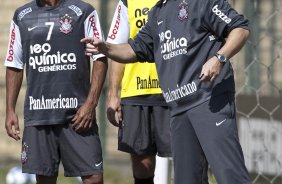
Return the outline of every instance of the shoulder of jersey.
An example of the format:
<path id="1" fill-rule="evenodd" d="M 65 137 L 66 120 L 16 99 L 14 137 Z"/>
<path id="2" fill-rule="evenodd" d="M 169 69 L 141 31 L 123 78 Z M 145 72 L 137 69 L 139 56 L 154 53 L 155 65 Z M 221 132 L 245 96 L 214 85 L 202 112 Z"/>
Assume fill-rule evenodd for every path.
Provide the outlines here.
<path id="1" fill-rule="evenodd" d="M 120 0 L 124 5 L 124 6 L 128 7 L 128 2 L 127 1 L 129 0 Z"/>
<path id="2" fill-rule="evenodd" d="M 149 13 L 149 14 L 154 15 L 151 17 L 155 17 L 158 13 L 159 8 L 163 5 L 163 0 L 159 0 L 151 9 Z"/>
<path id="3" fill-rule="evenodd" d="M 15 15 L 18 17 L 15 17 L 19 20 L 23 18 L 24 16 L 25 15 L 31 12 L 32 12 L 32 10 L 36 7 L 36 3 L 35 1 L 31 1 L 31 2 L 25 4 L 19 7 L 15 10 Z"/>
<path id="4" fill-rule="evenodd" d="M 96 9 L 92 6 L 92 5 L 86 2 L 79 0 L 67 0 L 66 3 L 70 6 L 72 5 L 76 6 L 82 10 L 82 11 L 88 13 L 86 14 L 91 13 Z"/>
<path id="5" fill-rule="evenodd" d="M 159 0 L 156 4 L 155 6 L 159 6 L 163 4 L 163 0 Z"/>
<path id="6" fill-rule="evenodd" d="M 15 14 L 14 20 L 15 18 L 17 21 L 21 21 L 25 16 L 33 11 L 38 8 L 38 7 L 35 0 L 34 0 L 16 9 Z M 88 14 L 92 13 L 95 9 L 91 4 L 84 2 L 80 0 L 66 0 L 66 2 L 69 7 L 73 5 L 76 8 L 78 8 L 83 12 L 87 14 Z"/>
<path id="7" fill-rule="evenodd" d="M 36 7 L 36 1 L 31 1 L 17 8 L 16 11 L 20 11 L 30 7 L 32 8 Z"/>

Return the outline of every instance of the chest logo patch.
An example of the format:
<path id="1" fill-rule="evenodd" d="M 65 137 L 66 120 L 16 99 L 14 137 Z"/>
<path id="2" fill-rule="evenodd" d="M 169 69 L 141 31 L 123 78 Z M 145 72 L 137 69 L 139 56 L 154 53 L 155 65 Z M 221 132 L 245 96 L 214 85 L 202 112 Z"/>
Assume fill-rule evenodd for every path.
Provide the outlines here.
<path id="1" fill-rule="evenodd" d="M 179 8 L 178 18 L 182 21 L 188 18 L 188 6 L 187 2 L 183 1 L 183 2 L 179 4 L 178 8 Z"/>
<path id="2" fill-rule="evenodd" d="M 60 25 L 61 23 L 60 32 L 61 32 L 65 34 L 70 34 L 68 33 L 72 32 L 73 28 L 71 24 L 73 20 L 72 21 L 72 17 L 71 17 L 67 14 L 65 14 L 62 18 L 61 16 Z"/>

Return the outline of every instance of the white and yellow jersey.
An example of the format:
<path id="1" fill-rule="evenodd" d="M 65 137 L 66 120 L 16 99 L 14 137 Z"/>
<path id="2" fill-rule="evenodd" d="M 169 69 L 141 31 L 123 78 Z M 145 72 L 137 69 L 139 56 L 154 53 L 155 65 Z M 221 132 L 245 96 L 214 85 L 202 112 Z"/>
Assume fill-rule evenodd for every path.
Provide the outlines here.
<path id="1" fill-rule="evenodd" d="M 116 44 L 123 43 L 127 43 L 129 38 L 134 38 L 137 33 L 141 27 L 145 24 L 150 9 L 155 5 L 158 0 L 120 0 L 117 6 L 110 29 L 108 35 L 107 42 Z M 121 98 L 131 97 L 145 95 L 157 94 L 161 94 L 162 92 L 160 88 L 155 63 L 141 63 L 137 62 L 132 64 L 126 64 L 124 74 L 122 81 L 121 92 Z"/>

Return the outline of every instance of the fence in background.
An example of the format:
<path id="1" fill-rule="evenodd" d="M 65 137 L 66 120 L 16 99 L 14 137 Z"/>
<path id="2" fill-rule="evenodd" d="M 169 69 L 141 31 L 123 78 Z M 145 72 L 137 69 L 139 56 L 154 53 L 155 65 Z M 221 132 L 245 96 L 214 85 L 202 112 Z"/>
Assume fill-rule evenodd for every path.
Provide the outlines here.
<path id="1" fill-rule="evenodd" d="M 242 13 L 247 16 L 250 22 L 250 26 L 252 34 L 242 53 L 232 60 L 234 65 L 236 76 L 236 87 L 237 107 L 240 138 L 245 156 L 245 160 L 248 168 L 252 175 L 254 183 L 259 184 L 278 184 L 282 183 L 282 99 L 282 74 L 280 70 L 282 69 L 282 60 L 281 56 L 282 52 L 282 26 L 279 22 L 282 14 L 282 4 L 281 0 L 233 0 L 234 6 L 239 8 Z"/>

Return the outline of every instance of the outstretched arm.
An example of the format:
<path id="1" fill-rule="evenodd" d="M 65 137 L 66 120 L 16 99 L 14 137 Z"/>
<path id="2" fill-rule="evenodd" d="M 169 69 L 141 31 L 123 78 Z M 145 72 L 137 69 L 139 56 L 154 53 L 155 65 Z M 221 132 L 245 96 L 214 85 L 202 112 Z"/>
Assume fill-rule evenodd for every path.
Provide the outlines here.
<path id="1" fill-rule="evenodd" d="M 122 63 L 130 63 L 135 62 L 137 61 L 137 57 L 135 53 L 130 45 L 126 43 L 122 44 L 111 44 L 104 41 L 100 40 L 96 38 L 85 38 L 80 41 L 86 43 L 86 55 L 91 56 L 94 54 L 99 54 L 101 53 L 115 61 Z"/>
<path id="2" fill-rule="evenodd" d="M 6 115 L 5 126 L 7 134 L 12 138 L 16 140 L 20 140 L 20 135 L 19 137 L 20 131 L 18 117 L 15 111 L 16 104 L 21 86 L 22 85 L 23 75 L 23 70 L 15 69 L 16 68 L 7 67 L 6 72 Z"/>

